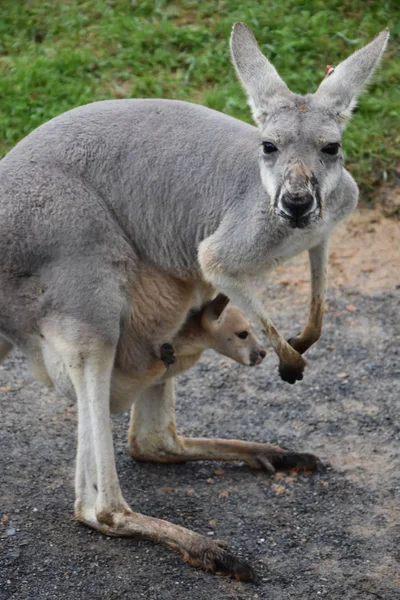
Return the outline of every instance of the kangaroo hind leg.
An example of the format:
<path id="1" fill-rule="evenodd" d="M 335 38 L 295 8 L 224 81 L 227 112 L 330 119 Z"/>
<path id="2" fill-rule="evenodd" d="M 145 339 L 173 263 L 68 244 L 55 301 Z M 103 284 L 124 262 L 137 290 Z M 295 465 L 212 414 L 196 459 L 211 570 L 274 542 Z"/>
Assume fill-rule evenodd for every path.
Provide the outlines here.
<path id="1" fill-rule="evenodd" d="M 177 435 L 175 420 L 175 399 L 173 378 L 162 384 L 150 388 L 141 394 L 132 407 L 128 438 L 130 455 L 137 460 L 163 463 L 184 462 L 190 460 L 207 460 L 240 461 L 244 462 L 253 468 L 264 469 L 269 472 L 291 470 L 306 470 L 313 471 L 318 469 L 321 463 L 317 457 L 311 454 L 294 452 L 271 444 L 230 439 L 210 438 L 191 438 Z"/>
<path id="2" fill-rule="evenodd" d="M 253 578 L 253 571 L 247 564 L 237 558 L 221 543 L 169 522 L 133 512 L 123 497 L 119 483 L 115 464 L 110 415 L 110 390 L 117 340 L 115 344 L 90 331 L 85 335 L 85 328 L 81 323 L 74 329 L 69 322 L 69 327 L 47 328 L 45 334 L 46 341 L 62 358 L 78 403 L 78 445 L 75 487 L 76 486 L 75 519 L 109 536 L 141 536 L 165 545 L 178 552 L 184 560 L 197 567 L 218 573 L 229 575 L 238 579 L 249 580 Z"/>

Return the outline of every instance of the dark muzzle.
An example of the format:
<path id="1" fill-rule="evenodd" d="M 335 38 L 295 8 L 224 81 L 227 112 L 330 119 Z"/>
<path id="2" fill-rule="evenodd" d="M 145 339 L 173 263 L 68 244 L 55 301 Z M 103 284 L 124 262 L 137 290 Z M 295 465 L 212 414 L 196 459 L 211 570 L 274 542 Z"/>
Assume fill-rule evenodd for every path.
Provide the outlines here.
<path id="1" fill-rule="evenodd" d="M 286 192 L 281 199 L 281 204 L 284 211 L 287 216 L 295 221 L 300 221 L 304 219 L 307 215 L 313 209 L 314 203 L 314 197 L 310 193 L 306 193 L 303 195 L 296 195 Z"/>

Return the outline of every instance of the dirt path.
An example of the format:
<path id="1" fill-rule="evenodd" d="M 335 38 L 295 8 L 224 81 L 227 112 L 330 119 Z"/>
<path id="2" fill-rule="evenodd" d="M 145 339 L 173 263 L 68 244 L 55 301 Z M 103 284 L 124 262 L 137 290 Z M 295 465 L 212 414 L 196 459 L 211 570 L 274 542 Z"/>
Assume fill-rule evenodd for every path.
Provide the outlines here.
<path id="1" fill-rule="evenodd" d="M 257 588 L 194 570 L 169 551 L 142 540 L 106 538 L 72 521 L 76 408 L 30 378 L 23 358 L 15 354 L 0 369 L 1 432 L 0 495 L 0 600 L 115 600 L 119 599 L 182 600 L 263 599 L 400 600 L 400 426 L 400 343 L 399 304 L 400 226 L 371 211 L 355 215 L 335 236 L 331 264 L 331 283 L 323 339 L 309 352 L 306 379 L 292 388 L 278 379 L 275 355 L 269 354 L 261 367 L 249 370 L 209 354 L 178 383 L 178 426 L 187 435 L 216 435 L 277 442 L 285 446 L 314 452 L 333 466 L 323 474 L 269 476 L 240 466 L 210 463 L 163 466 L 137 464 L 129 459 L 126 449 L 127 414 L 114 419 L 118 468 L 125 496 L 136 510 L 173 521 L 229 541 L 233 549 L 250 560 L 261 578 Z M 307 259 L 301 255 L 276 273 L 261 292 L 277 324 L 289 335 L 296 333 L 306 317 L 308 289 Z"/>

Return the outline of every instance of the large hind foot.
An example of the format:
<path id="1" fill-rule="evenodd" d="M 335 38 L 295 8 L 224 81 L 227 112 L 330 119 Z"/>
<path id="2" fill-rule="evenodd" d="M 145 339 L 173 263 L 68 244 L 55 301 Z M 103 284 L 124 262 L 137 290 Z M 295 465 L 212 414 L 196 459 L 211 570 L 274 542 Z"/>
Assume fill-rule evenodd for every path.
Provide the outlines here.
<path id="1" fill-rule="evenodd" d="M 85 524 L 107 535 L 114 536 L 141 536 L 165 545 L 178 552 L 184 561 L 195 567 L 214 573 L 231 577 L 243 581 L 255 581 L 255 576 L 253 569 L 244 561 L 238 558 L 229 550 L 224 542 L 211 540 L 188 529 L 173 524 L 167 521 L 146 516 L 124 509 L 96 514 L 94 510 L 84 511 L 78 509 L 75 513 L 75 518 Z"/>
<path id="2" fill-rule="evenodd" d="M 256 576 L 251 566 L 234 555 L 228 548 L 224 542 L 218 540 L 211 542 L 207 539 L 203 537 L 201 541 L 192 549 L 190 553 L 182 555 L 184 560 L 194 566 L 217 574 L 231 577 L 239 581 L 244 581 L 248 582 L 255 581 Z"/>
<path id="3" fill-rule="evenodd" d="M 263 469 L 270 473 L 292 470 L 303 471 L 316 471 L 322 468 L 322 463 L 315 455 L 307 453 L 299 453 L 269 444 L 226 439 L 210 438 L 190 438 L 174 435 L 169 431 L 163 436 L 158 436 L 156 442 L 149 436 L 145 438 L 136 437 L 131 439 L 130 450 L 132 457 L 139 461 L 144 461 L 165 463 L 182 462 L 193 460 L 244 461 L 250 468 Z"/>
<path id="4" fill-rule="evenodd" d="M 168 380 L 161 385 L 146 390 L 135 402 L 132 410 L 129 431 L 129 450 L 132 457 L 139 461 L 145 461 L 163 463 L 183 462 L 193 460 L 243 461 L 253 468 L 261 468 L 272 473 L 276 470 L 302 470 L 315 471 L 321 467 L 321 463 L 317 457 L 311 454 L 294 452 L 275 445 L 237 440 L 213 438 L 190 438 L 177 435 L 175 423 L 174 388 L 172 380 Z"/>
<path id="5" fill-rule="evenodd" d="M 256 451 L 253 460 L 248 460 L 247 463 L 252 468 L 264 469 L 272 473 L 276 471 L 307 471 L 311 472 L 318 471 L 323 469 L 323 464 L 317 456 L 309 453 L 297 453 L 280 447 L 267 444 L 259 444 L 266 447 L 260 451 Z"/>

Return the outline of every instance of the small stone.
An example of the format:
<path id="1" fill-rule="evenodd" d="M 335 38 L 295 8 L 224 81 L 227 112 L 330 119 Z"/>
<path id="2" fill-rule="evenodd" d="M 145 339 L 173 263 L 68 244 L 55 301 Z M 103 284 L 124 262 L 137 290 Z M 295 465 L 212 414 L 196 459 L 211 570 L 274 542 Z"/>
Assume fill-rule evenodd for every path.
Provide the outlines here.
<path id="1" fill-rule="evenodd" d="M 227 498 L 229 496 L 230 492 L 230 490 L 226 489 L 227 490 L 223 490 L 220 492 L 218 497 L 221 498 Z"/>
<path id="2" fill-rule="evenodd" d="M 12 536 L 16 534 L 16 529 L 14 528 L 9 528 L 11 529 L 7 529 L 6 532 L 8 536 Z"/>
<path id="3" fill-rule="evenodd" d="M 214 474 L 219 476 L 224 474 L 225 473 L 224 469 L 220 468 L 215 468 L 212 470 L 213 474 Z"/>
<path id="4" fill-rule="evenodd" d="M 355 306 L 353 304 L 350 304 L 346 305 L 346 310 L 349 312 L 355 312 L 357 310 Z"/>

